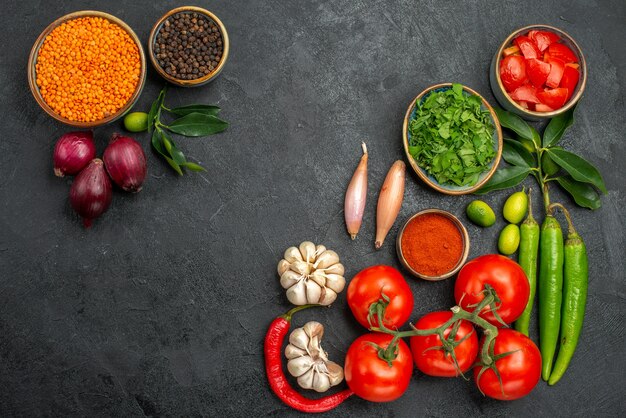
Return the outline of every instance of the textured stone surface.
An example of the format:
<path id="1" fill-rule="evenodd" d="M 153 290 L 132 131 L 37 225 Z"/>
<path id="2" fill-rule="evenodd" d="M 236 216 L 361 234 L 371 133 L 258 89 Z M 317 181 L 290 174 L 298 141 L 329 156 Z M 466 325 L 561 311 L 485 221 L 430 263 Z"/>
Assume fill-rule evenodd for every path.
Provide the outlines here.
<path id="1" fill-rule="evenodd" d="M 142 193 L 132 196 L 116 191 L 111 209 L 86 232 L 67 202 L 71 179 L 58 179 L 52 175 L 51 154 L 56 137 L 69 130 L 40 111 L 28 89 L 25 70 L 29 49 L 40 31 L 59 15 L 91 7 L 115 14 L 131 25 L 145 42 L 154 21 L 179 2 L 112 1 L 100 4 L 67 0 L 55 4 L 10 0 L 3 14 L 4 48 L 0 49 L 1 136 L 0 156 L 0 415 L 5 416 L 172 416 L 296 416 L 273 396 L 264 380 L 262 338 L 271 319 L 289 308 L 274 269 L 286 247 L 309 239 L 337 250 L 347 268 L 347 279 L 366 266 L 382 263 L 399 267 L 393 247 L 397 224 L 380 252 L 373 249 L 374 216 L 377 193 L 390 163 L 403 157 L 400 140 L 401 124 L 407 104 L 420 90 L 434 83 L 456 81 L 473 87 L 493 102 L 486 71 L 499 42 L 512 30 L 531 23 L 549 23 L 568 31 L 583 47 L 590 71 L 586 93 L 578 109 L 576 122 L 563 139 L 564 146 L 582 154 L 600 167 L 610 192 L 597 212 L 576 208 L 568 198 L 556 192 L 553 199 L 567 202 L 590 252 L 590 289 L 586 321 L 580 345 L 569 371 L 555 388 L 540 383 L 530 397 L 507 404 L 482 397 L 471 381 L 429 378 L 415 371 L 408 392 L 396 402 L 378 405 L 353 398 L 327 416 L 624 416 L 626 412 L 624 381 L 625 255 L 624 113 L 626 14 L 624 1 L 500 1 L 478 2 L 426 1 L 312 1 L 198 2 L 213 11 L 226 23 L 232 42 L 231 57 L 218 81 L 199 89 L 171 88 L 167 99 L 172 105 L 201 101 L 219 104 L 232 128 L 220 135 L 203 139 L 179 139 L 180 147 L 207 167 L 208 172 L 179 178 L 150 151 L 149 176 Z M 466 221 L 472 240 L 471 257 L 494 251 L 502 220 L 486 231 L 470 225 L 462 211 L 473 197 L 449 197 L 434 193 L 410 175 L 399 221 L 419 210 L 435 206 L 449 210 Z M 370 186 L 364 228 L 355 243 L 345 234 L 342 211 L 344 190 L 360 155 L 359 141 L 365 140 L 370 150 Z M 340 363 L 350 342 L 364 331 L 350 316 L 343 293 L 334 307 L 299 314 L 296 325 L 315 318 L 326 325 L 325 347 Z M 416 299 L 414 317 L 452 305 L 453 280 L 433 283 L 409 280 Z M 137 109 L 146 109 L 163 84 L 152 68 Z M 100 153 L 112 132 L 122 129 L 120 122 L 95 131 Z M 499 192 L 485 198 L 495 208 L 500 208 L 508 192 Z M 136 136 L 150 150 L 146 134 Z"/>

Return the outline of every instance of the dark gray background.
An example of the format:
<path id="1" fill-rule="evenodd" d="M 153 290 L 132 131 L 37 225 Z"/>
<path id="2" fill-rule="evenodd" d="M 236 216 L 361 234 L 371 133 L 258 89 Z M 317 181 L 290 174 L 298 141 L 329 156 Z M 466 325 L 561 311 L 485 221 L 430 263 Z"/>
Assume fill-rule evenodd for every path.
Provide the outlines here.
<path id="1" fill-rule="evenodd" d="M 542 383 L 525 399 L 508 403 L 483 398 L 471 381 L 429 378 L 416 371 L 406 395 L 391 404 L 375 404 L 352 398 L 328 416 L 622 416 L 626 413 L 624 343 L 625 258 L 624 115 L 626 14 L 624 2 L 547 1 L 429 2 L 303 1 L 197 2 L 222 18 L 232 41 L 230 58 L 221 76 L 213 84 L 195 89 L 170 88 L 166 101 L 173 105 L 201 102 L 218 103 L 232 127 L 221 135 L 200 139 L 179 139 L 180 148 L 207 167 L 208 172 L 179 178 L 150 151 L 147 134 L 135 135 L 149 153 L 149 176 L 141 194 L 129 195 L 116 191 L 109 211 L 85 231 L 67 203 L 70 180 L 53 177 L 51 155 L 56 138 L 70 129 L 57 123 L 38 108 L 27 86 L 26 61 L 35 38 L 52 20 L 68 12 L 90 8 L 110 12 L 129 23 L 145 43 L 152 25 L 165 11 L 185 3 L 167 1 L 57 2 L 10 0 L 2 17 L 0 184 L 0 416 L 75 415 L 296 416 L 269 391 L 263 367 L 262 340 L 270 320 L 290 308 L 274 270 L 285 248 L 308 239 L 336 250 L 347 268 L 347 280 L 364 267 L 382 263 L 399 267 L 393 247 L 397 223 L 380 252 L 373 249 L 375 198 L 391 162 L 402 157 L 401 126 L 406 107 L 417 92 L 434 83 L 457 81 L 474 88 L 495 104 L 488 83 L 488 65 L 501 40 L 516 28 L 533 23 L 550 23 L 570 33 L 583 48 L 589 67 L 588 87 L 576 113 L 576 122 L 563 139 L 563 145 L 599 165 L 609 190 L 597 212 L 578 208 L 566 197 L 555 192 L 552 199 L 566 202 L 589 249 L 590 287 L 585 328 L 570 370 L 555 388 Z M 486 231 L 469 224 L 463 210 L 473 196 L 449 197 L 431 191 L 410 174 L 399 222 L 418 210 L 439 206 L 461 216 L 469 228 L 473 257 L 493 251 L 502 220 Z M 345 232 L 342 208 L 345 189 L 359 158 L 362 139 L 370 148 L 369 197 L 363 230 L 354 243 Z M 343 293 L 334 307 L 299 314 L 296 326 L 314 318 L 326 324 L 325 348 L 340 364 L 351 341 L 365 331 L 351 318 Z M 432 284 L 407 277 L 416 299 L 414 317 L 451 306 L 454 279 Z M 164 83 L 150 67 L 145 89 L 135 110 L 146 110 Z M 121 122 L 95 130 L 99 153 Z M 486 200 L 498 211 L 509 191 L 487 195 Z"/>

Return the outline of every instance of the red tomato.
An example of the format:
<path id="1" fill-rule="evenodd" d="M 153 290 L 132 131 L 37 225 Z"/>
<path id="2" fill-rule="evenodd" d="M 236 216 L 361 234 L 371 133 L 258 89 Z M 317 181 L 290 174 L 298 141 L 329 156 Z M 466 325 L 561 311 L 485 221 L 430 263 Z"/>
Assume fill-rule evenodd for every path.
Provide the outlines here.
<path id="1" fill-rule="evenodd" d="M 530 289 L 527 277 L 519 264 L 504 256 L 496 254 L 491 254 L 478 257 L 465 264 L 458 274 L 455 284 L 454 294 L 456 303 L 466 310 L 473 311 L 474 308 L 469 306 L 477 304 L 484 299 L 483 290 L 486 283 L 492 286 L 500 300 L 500 304 L 497 313 L 504 322 L 508 324 L 516 320 L 524 310 L 528 300 Z M 483 312 L 480 316 L 496 326 L 502 326 L 491 312 Z"/>
<path id="2" fill-rule="evenodd" d="M 520 50 L 519 47 L 518 47 L 514 45 L 503 50 L 503 54 L 505 57 L 511 55 L 519 54 Z"/>
<path id="3" fill-rule="evenodd" d="M 371 402 L 388 402 L 399 398 L 406 390 L 409 384 L 412 373 L 413 365 L 410 349 L 404 341 L 398 340 L 397 356 L 391 366 L 379 357 L 377 348 L 372 343 L 382 348 L 387 348 L 393 337 L 387 334 L 379 333 L 370 333 L 361 336 L 352 343 L 347 352 L 344 367 L 345 380 L 349 388 L 358 396 Z"/>
<path id="4" fill-rule="evenodd" d="M 478 387 L 485 395 L 495 399 L 504 400 L 514 400 L 528 395 L 537 384 L 540 378 L 542 361 L 540 351 L 531 339 L 521 333 L 511 329 L 500 329 L 495 339 L 494 350 L 494 355 L 510 352 L 514 352 L 496 361 L 495 365 L 502 379 L 502 387 L 495 372 L 491 369 L 486 370 L 478 380 L 480 365 L 474 368 L 474 378 Z M 481 348 L 484 343 L 485 336 L 481 340 Z"/>
<path id="5" fill-rule="evenodd" d="M 535 111 L 540 112 L 550 112 L 555 110 L 546 105 L 541 103 L 537 103 L 535 106 Z"/>
<path id="6" fill-rule="evenodd" d="M 541 53 L 534 42 L 528 37 L 523 35 L 521 35 L 514 39 L 515 46 L 516 45 L 519 47 L 525 59 L 538 58 L 541 56 Z"/>
<path id="7" fill-rule="evenodd" d="M 562 60 L 552 57 L 547 61 L 550 65 L 550 72 L 548 76 L 546 82 L 546 86 L 554 88 L 559 87 L 560 82 L 563 75 L 565 64 Z"/>
<path id="8" fill-rule="evenodd" d="M 437 334 L 425 336 L 415 336 L 410 338 L 410 345 L 414 361 L 418 369 L 425 374 L 432 376 L 445 377 L 458 377 L 459 372 L 451 356 L 445 354 L 443 350 L 430 348 L 442 346 L 442 341 Z M 462 320 L 453 340 L 458 341 L 468 335 L 470 335 L 454 349 L 455 356 L 458 363 L 458 367 L 463 373 L 470 369 L 476 358 L 478 351 L 478 336 L 470 322 Z M 422 330 L 436 328 L 447 322 L 453 315 L 451 311 L 430 312 L 424 316 L 415 324 L 416 328 Z M 449 326 L 444 332 L 444 337 L 448 337 L 453 326 Z"/>
<path id="9" fill-rule="evenodd" d="M 526 84 L 519 87 L 512 92 L 509 96 L 514 100 L 521 101 L 525 101 L 531 103 L 539 103 L 540 101 L 537 95 L 537 89 L 530 84 Z"/>
<path id="10" fill-rule="evenodd" d="M 500 65 L 500 76 L 506 90 L 508 91 L 512 91 L 523 84 L 526 79 L 526 74 L 525 61 L 523 57 L 518 55 L 510 55 L 501 60 Z"/>
<path id="11" fill-rule="evenodd" d="M 526 61 L 526 71 L 529 79 L 534 86 L 538 88 L 542 88 L 546 81 L 550 72 L 550 64 L 537 59 L 530 59 Z"/>
<path id="12" fill-rule="evenodd" d="M 537 95 L 541 103 L 545 104 L 555 110 L 561 108 L 565 103 L 569 97 L 569 93 L 567 88 L 556 88 L 538 92 Z"/>
<path id="13" fill-rule="evenodd" d="M 579 79 L 579 71 L 570 64 L 567 64 L 564 69 L 563 75 L 560 82 L 559 87 L 568 88 L 568 94 L 567 101 L 572 96 L 578 83 Z"/>
<path id="14" fill-rule="evenodd" d="M 553 58 L 558 58 L 565 62 L 565 63 L 578 62 L 577 58 L 573 51 L 565 45 L 561 43 L 552 43 L 548 48 L 549 55 Z"/>
<path id="15" fill-rule="evenodd" d="M 560 39 L 559 35 L 555 33 L 546 31 L 530 31 L 528 35 L 530 39 L 534 41 L 540 51 L 545 51 L 548 47 L 551 44 L 559 41 Z"/>
<path id="16" fill-rule="evenodd" d="M 353 314 L 359 323 L 369 329 L 368 317 L 370 306 L 379 301 L 384 293 L 390 300 L 386 308 L 383 323 L 389 328 L 399 328 L 408 320 L 412 312 L 414 304 L 413 294 L 405 279 L 399 271 L 389 266 L 379 265 L 366 268 L 358 273 L 351 281 L 347 290 L 347 302 Z M 377 318 L 373 318 L 372 325 L 378 325 Z"/>

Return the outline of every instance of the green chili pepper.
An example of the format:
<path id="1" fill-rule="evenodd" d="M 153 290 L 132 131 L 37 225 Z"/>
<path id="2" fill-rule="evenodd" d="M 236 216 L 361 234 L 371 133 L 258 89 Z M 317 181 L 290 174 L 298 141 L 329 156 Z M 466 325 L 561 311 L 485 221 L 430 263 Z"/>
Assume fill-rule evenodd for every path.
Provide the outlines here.
<path id="1" fill-rule="evenodd" d="M 528 190 L 528 215 L 520 227 L 520 236 L 519 256 L 518 260 L 528 279 L 530 287 L 530 295 L 526 307 L 521 315 L 515 323 L 515 329 L 528 337 L 530 318 L 535 297 L 536 287 L 537 260 L 540 235 L 540 229 L 532 214 L 532 208 L 531 189 Z"/>
<path id="2" fill-rule="evenodd" d="M 542 377 L 546 382 L 549 378 L 558 341 L 561 312 L 563 277 L 563 235 L 559 223 L 549 211 L 541 227 L 540 248 L 539 287 L 539 318 L 540 348 L 542 359 Z"/>
<path id="3" fill-rule="evenodd" d="M 548 384 L 553 385 L 557 383 L 565 372 L 573 356 L 582 328 L 586 303 L 588 280 L 588 262 L 585 244 L 574 228 L 569 213 L 562 205 L 558 205 L 563 211 L 566 217 L 568 225 L 568 235 L 564 247 L 564 269 L 563 302 L 560 335 L 560 347 Z"/>

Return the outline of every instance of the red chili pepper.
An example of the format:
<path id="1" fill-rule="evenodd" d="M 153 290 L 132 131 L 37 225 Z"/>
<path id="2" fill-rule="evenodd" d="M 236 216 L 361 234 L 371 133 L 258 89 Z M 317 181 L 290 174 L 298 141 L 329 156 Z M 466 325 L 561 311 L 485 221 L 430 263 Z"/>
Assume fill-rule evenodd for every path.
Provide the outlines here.
<path id="1" fill-rule="evenodd" d="M 285 337 L 289 331 L 292 315 L 301 310 L 315 305 L 304 305 L 295 308 L 274 320 L 269 327 L 265 337 L 264 347 L 265 357 L 265 364 L 268 381 L 272 390 L 278 397 L 282 401 L 287 405 L 301 412 L 316 413 L 326 412 L 335 408 L 353 394 L 349 388 L 335 394 L 316 399 L 310 399 L 306 398 L 296 391 L 289 383 L 282 369 L 282 347 Z"/>

